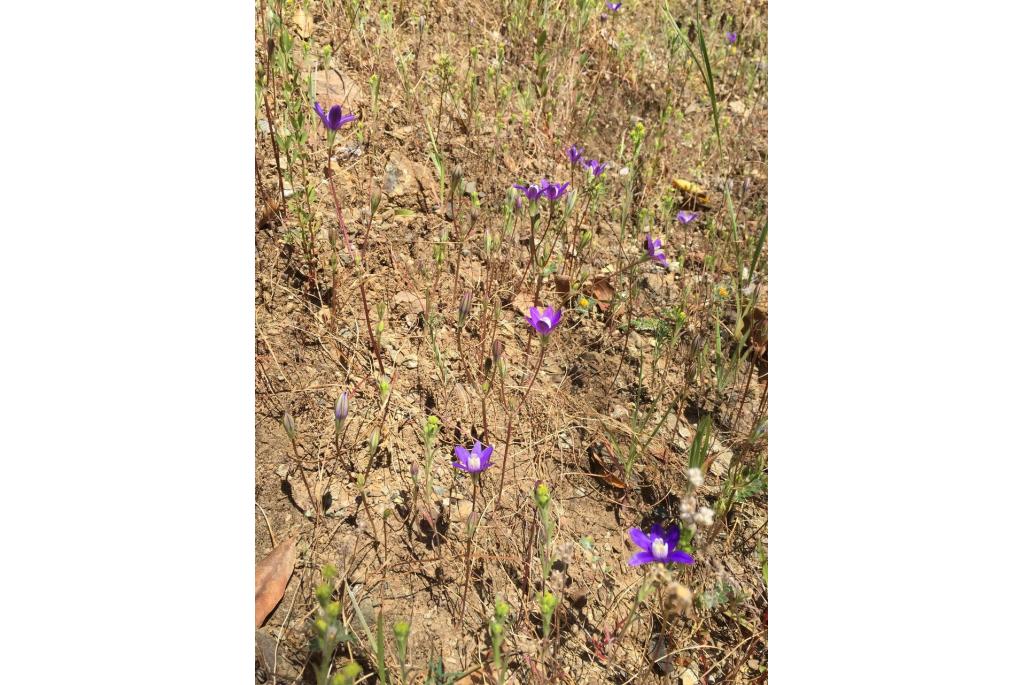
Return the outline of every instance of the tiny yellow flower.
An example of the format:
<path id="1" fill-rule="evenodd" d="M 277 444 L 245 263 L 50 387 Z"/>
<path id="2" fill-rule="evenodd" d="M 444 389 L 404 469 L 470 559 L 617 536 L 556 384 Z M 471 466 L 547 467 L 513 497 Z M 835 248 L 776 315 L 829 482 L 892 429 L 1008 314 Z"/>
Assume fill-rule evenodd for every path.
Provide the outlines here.
<path id="1" fill-rule="evenodd" d="M 586 297 L 580 297 L 578 301 L 579 306 L 583 308 L 585 308 L 589 307 L 590 302 L 589 301 Z"/>
<path id="2" fill-rule="evenodd" d="M 728 296 L 728 290 L 724 286 L 720 286 L 718 290 L 718 293 L 720 297 L 724 298 Z"/>

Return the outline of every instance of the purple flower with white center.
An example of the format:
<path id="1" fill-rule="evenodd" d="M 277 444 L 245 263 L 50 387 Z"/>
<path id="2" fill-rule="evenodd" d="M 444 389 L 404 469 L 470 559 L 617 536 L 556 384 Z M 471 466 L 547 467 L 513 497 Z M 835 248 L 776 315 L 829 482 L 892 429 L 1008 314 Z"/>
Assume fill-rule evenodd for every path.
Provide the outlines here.
<path id="1" fill-rule="evenodd" d="M 614 12 L 618 12 L 621 7 L 622 3 L 623 2 L 613 3 L 606 0 L 606 7 L 610 10 Z"/>
<path id="2" fill-rule="evenodd" d="M 645 237 L 645 246 L 649 258 L 657 262 L 662 266 L 667 268 L 668 266 L 667 258 L 663 250 L 661 250 L 663 244 L 662 243 L 661 239 L 652 240 L 651 236 L 648 232 Z"/>
<path id="3" fill-rule="evenodd" d="M 691 223 L 693 221 L 699 217 L 699 212 L 691 212 L 683 210 L 677 214 L 677 220 L 684 225 Z"/>
<path id="4" fill-rule="evenodd" d="M 653 524 L 650 536 L 644 534 L 642 530 L 634 527 L 628 530 L 631 539 L 642 551 L 635 553 L 628 563 L 631 567 L 649 563 L 674 563 L 693 564 L 695 560 L 692 556 L 681 550 L 676 549 L 680 535 L 680 531 L 677 525 L 673 525 L 666 531 L 658 524 Z"/>
<path id="5" fill-rule="evenodd" d="M 537 184 L 532 184 L 528 186 L 524 185 L 514 184 L 513 187 L 521 191 L 531 202 L 535 202 L 542 194 L 546 194 L 541 186 Z"/>
<path id="6" fill-rule="evenodd" d="M 590 169 L 594 177 L 600 176 L 604 172 L 608 165 L 608 163 L 600 163 L 595 159 L 584 161 L 584 166 Z"/>
<path id="7" fill-rule="evenodd" d="M 343 115 L 341 105 L 336 105 L 332 106 L 326 115 L 323 109 L 319 102 L 315 102 L 314 107 L 315 111 L 322 121 L 326 128 L 332 131 L 337 131 L 344 125 L 356 119 L 357 115 L 353 114 Z"/>
<path id="8" fill-rule="evenodd" d="M 535 307 L 530 307 L 529 314 L 526 318 L 532 327 L 542 336 L 547 336 L 560 322 L 562 315 L 561 310 L 555 310 L 550 306 L 542 313 Z"/>
<path id="9" fill-rule="evenodd" d="M 554 201 L 564 195 L 569 184 L 568 182 L 560 185 L 556 183 L 550 183 L 546 178 L 541 180 L 541 191 L 547 196 L 549 200 Z"/>
<path id="10" fill-rule="evenodd" d="M 734 45 L 737 41 L 737 32 L 728 32 L 726 35 L 727 44 Z"/>
<path id="11" fill-rule="evenodd" d="M 579 163 L 582 157 L 584 151 L 583 148 L 573 145 L 566 152 L 571 164 L 575 165 Z"/>
<path id="12" fill-rule="evenodd" d="M 488 468 L 491 464 L 491 458 L 494 448 L 493 446 L 484 447 L 479 441 L 474 441 L 474 445 L 472 449 L 468 450 L 461 445 L 456 445 L 454 451 L 458 461 L 452 465 L 458 469 L 465 471 L 471 474 L 477 474 Z"/>

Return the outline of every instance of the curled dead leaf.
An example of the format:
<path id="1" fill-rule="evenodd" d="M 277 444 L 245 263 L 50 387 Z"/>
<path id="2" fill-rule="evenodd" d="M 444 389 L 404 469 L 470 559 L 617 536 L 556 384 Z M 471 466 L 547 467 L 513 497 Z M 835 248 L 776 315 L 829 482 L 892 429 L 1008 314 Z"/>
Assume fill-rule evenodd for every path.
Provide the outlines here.
<path id="1" fill-rule="evenodd" d="M 604 276 L 605 277 L 595 278 L 590 288 L 598 307 L 602 311 L 606 311 L 614 296 L 614 291 L 610 284 L 610 277 Z"/>
<path id="2" fill-rule="evenodd" d="M 260 627 L 282 598 L 293 571 L 296 559 L 296 537 L 291 537 L 278 545 L 256 565 L 255 582 L 255 590 L 256 628 Z"/>
<path id="3" fill-rule="evenodd" d="M 627 485 L 620 475 L 621 468 L 607 442 L 602 439 L 591 445 L 588 449 L 593 475 L 611 487 L 618 490 L 627 490 Z"/>

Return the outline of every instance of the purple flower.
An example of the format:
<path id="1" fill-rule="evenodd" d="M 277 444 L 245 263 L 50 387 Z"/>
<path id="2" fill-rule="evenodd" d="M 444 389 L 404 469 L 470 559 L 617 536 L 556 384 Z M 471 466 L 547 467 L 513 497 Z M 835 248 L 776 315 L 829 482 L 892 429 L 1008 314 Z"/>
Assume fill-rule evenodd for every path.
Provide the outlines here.
<path id="1" fill-rule="evenodd" d="M 620 9 L 622 4 L 621 2 L 615 3 L 610 2 L 606 0 L 606 6 L 610 11 L 616 12 Z"/>
<path id="2" fill-rule="evenodd" d="M 560 198 L 565 193 L 569 183 L 567 182 L 560 185 L 556 183 L 552 184 L 546 178 L 541 180 L 541 189 L 548 198 L 549 200 L 554 201 Z"/>
<path id="3" fill-rule="evenodd" d="M 484 449 L 479 441 L 474 441 L 474 445 L 471 451 L 460 445 L 456 445 L 454 451 L 458 461 L 452 464 L 454 467 L 472 474 L 477 474 L 488 468 L 491 464 L 491 458 L 494 448 L 493 446 L 488 446 Z"/>
<path id="4" fill-rule="evenodd" d="M 728 42 L 731 46 L 737 42 L 737 32 L 728 32 L 726 35 L 727 44 Z"/>
<path id="5" fill-rule="evenodd" d="M 667 268 L 668 266 L 667 257 L 662 249 L 662 241 L 659 239 L 653 241 L 649 232 L 645 237 L 645 245 L 649 258 L 660 263 L 660 265 Z"/>
<path id="6" fill-rule="evenodd" d="M 608 165 L 608 163 L 599 163 L 598 160 L 592 159 L 584 162 L 583 166 L 589 168 L 595 177 L 600 176 L 604 172 Z"/>
<path id="7" fill-rule="evenodd" d="M 535 307 L 530 307 L 529 314 L 526 318 L 532 327 L 542 336 L 547 336 L 559 324 L 562 314 L 560 310 L 555 310 L 550 306 L 542 313 Z"/>
<path id="8" fill-rule="evenodd" d="M 578 147 L 574 145 L 566 151 L 566 153 L 572 165 L 578 164 L 583 154 L 583 148 Z"/>
<path id="9" fill-rule="evenodd" d="M 532 203 L 541 197 L 545 197 L 552 201 L 557 200 L 565 193 L 569 183 L 561 184 L 553 184 L 545 178 L 538 184 L 532 184 L 528 186 L 516 184 L 512 187 L 520 190 Z"/>
<path id="10" fill-rule="evenodd" d="M 677 214 L 677 220 L 684 225 L 685 225 L 693 221 L 699 217 L 699 212 L 691 212 L 683 210 Z"/>
<path id="11" fill-rule="evenodd" d="M 512 187 L 521 191 L 531 202 L 535 202 L 544 192 L 540 185 L 532 184 L 528 186 L 516 184 Z"/>
<path id="12" fill-rule="evenodd" d="M 635 553 L 628 563 L 633 566 L 649 563 L 673 563 L 694 564 L 694 557 L 681 550 L 675 549 L 680 537 L 679 527 L 673 524 L 666 532 L 659 524 L 653 524 L 650 536 L 646 535 L 638 528 L 630 528 L 628 532 L 632 540 L 642 551 Z"/>
<path id="13" fill-rule="evenodd" d="M 322 107 L 318 101 L 314 105 L 314 109 L 326 127 L 330 130 L 335 131 L 339 130 L 342 126 L 356 119 L 357 115 L 353 114 L 343 115 L 341 105 L 332 106 L 326 116 Z"/>
<path id="14" fill-rule="evenodd" d="M 342 392 L 335 406 L 335 417 L 337 422 L 344 422 L 347 418 L 349 411 L 349 401 L 348 392 Z"/>

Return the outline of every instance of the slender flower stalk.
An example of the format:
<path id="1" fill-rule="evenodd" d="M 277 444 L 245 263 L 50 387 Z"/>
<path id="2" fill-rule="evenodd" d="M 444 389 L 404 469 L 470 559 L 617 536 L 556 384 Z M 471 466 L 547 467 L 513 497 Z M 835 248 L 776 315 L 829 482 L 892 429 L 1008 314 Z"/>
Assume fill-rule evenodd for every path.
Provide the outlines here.
<path id="1" fill-rule="evenodd" d="M 490 445 L 485 448 L 479 441 L 474 441 L 474 445 L 470 451 L 461 445 L 456 445 L 454 451 L 457 461 L 452 464 L 455 468 L 470 473 L 473 485 L 471 512 L 468 520 L 467 541 L 465 561 L 465 577 L 463 587 L 463 600 L 460 612 L 460 624 L 464 624 L 464 620 L 468 591 L 468 586 L 471 568 L 471 554 L 473 538 L 479 519 L 476 509 L 477 492 L 479 487 L 480 474 L 491 465 L 491 458 L 494 448 Z"/>
<path id="2" fill-rule="evenodd" d="M 542 315 L 536 307 L 530 307 L 530 315 L 526 317 L 527 321 L 541 336 L 541 348 L 537 365 L 516 410 L 510 413 L 507 425 L 498 494 L 499 498 L 503 491 L 509 446 L 511 437 L 512 421 L 511 417 L 519 414 L 529 394 L 533 384 L 542 365 L 547 346 L 548 336 L 558 325 L 562 317 L 561 311 L 548 306 Z"/>

